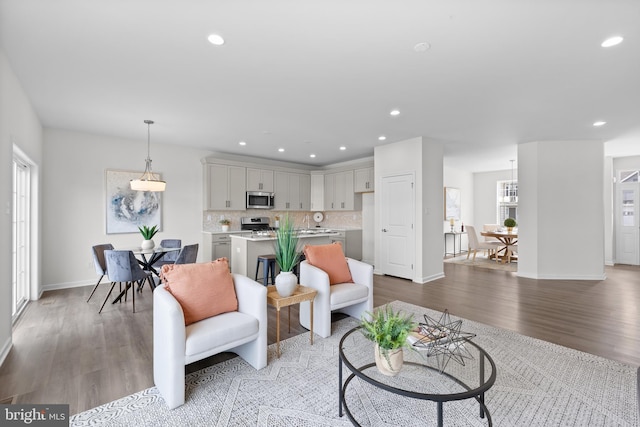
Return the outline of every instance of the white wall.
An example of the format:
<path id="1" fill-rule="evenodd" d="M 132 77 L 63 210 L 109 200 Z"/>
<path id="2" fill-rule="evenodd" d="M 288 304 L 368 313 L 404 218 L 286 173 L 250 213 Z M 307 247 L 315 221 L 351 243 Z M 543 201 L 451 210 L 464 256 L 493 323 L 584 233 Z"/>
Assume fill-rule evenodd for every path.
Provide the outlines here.
<path id="1" fill-rule="evenodd" d="M 442 224 L 443 214 L 443 186 L 442 143 L 420 137 L 375 147 L 374 152 L 374 170 L 377 189 L 381 189 L 381 178 L 392 174 L 405 173 L 413 173 L 415 177 L 415 225 L 414 282 L 421 283 L 443 277 L 443 266 L 442 262 L 443 244 Z M 380 230 L 378 207 L 381 202 L 378 190 L 375 197 L 376 210 L 375 230 Z M 379 233 L 375 233 L 374 239 L 376 248 L 380 248 L 380 238 Z M 377 249 L 375 266 L 379 266 L 379 251 Z"/>
<path id="2" fill-rule="evenodd" d="M 477 229 L 482 229 L 483 224 L 495 224 L 497 221 L 497 181 L 507 181 L 511 180 L 511 169 L 497 171 L 477 173 L 474 174 L 474 224 Z M 517 170 L 514 170 L 513 176 L 514 180 L 518 180 Z"/>
<path id="3" fill-rule="evenodd" d="M 460 189 L 461 195 L 461 221 L 455 223 L 455 230 L 459 231 L 462 224 L 467 225 L 475 225 L 475 189 L 474 176 L 472 173 L 449 166 L 445 163 L 443 174 L 443 186 L 456 188 Z M 461 237 L 461 248 L 466 249 L 468 246 L 468 240 L 466 234 Z M 451 230 L 449 221 L 444 220 L 443 214 L 443 233 Z M 447 251 L 453 251 L 453 244 L 450 236 Z"/>
<path id="4" fill-rule="evenodd" d="M 362 261 L 375 266 L 375 244 L 374 240 L 375 232 L 375 200 L 374 193 L 362 193 Z"/>
<path id="5" fill-rule="evenodd" d="M 14 144 L 34 162 L 39 166 L 42 158 L 42 128 L 30 102 L 6 59 L 4 52 L 0 50 L 0 196 L 0 237 L 0 321 L 0 365 L 6 356 L 11 346 L 11 340 L 12 258 L 12 167 L 13 148 Z M 34 282 L 38 284 L 38 257 L 37 236 L 38 200 L 32 200 L 36 220 L 35 229 L 36 242 L 32 256 L 34 261 L 32 273 Z M 34 187 L 38 188 L 38 170 L 36 166 Z"/>
<path id="6" fill-rule="evenodd" d="M 43 251 L 42 282 L 45 290 L 73 286 L 82 286 L 95 283 L 96 277 L 90 248 L 95 244 L 111 243 L 117 248 L 128 248 L 138 246 L 143 238 L 137 233 L 107 235 L 105 231 L 105 169 L 143 171 L 146 154 L 146 130 L 141 120 L 141 141 L 135 141 L 62 130 L 46 129 L 44 136 L 44 151 L 46 162 L 44 166 L 42 247 Z M 152 132 L 151 151 L 154 172 L 160 172 L 168 187 L 162 196 L 162 231 L 153 239 L 157 242 L 164 238 L 181 238 L 183 244 L 202 243 L 202 204 L 203 184 L 201 159 L 212 153 L 207 151 L 154 143 Z"/>
<path id="7" fill-rule="evenodd" d="M 538 279 L 571 279 L 600 280 L 604 278 L 604 212 L 603 199 L 604 153 L 602 141 L 549 141 L 525 143 L 518 146 L 519 171 L 519 250 L 518 275 Z"/>

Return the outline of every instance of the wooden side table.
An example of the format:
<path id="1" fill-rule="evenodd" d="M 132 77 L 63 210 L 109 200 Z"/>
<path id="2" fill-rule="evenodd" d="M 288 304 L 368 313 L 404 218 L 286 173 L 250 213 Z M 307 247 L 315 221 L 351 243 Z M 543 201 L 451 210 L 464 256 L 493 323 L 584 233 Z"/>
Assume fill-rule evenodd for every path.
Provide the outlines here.
<path id="1" fill-rule="evenodd" d="M 281 297 L 278 293 L 274 285 L 267 286 L 267 303 L 276 308 L 276 320 L 277 324 L 276 329 L 277 356 L 280 357 L 280 309 L 283 307 L 289 307 L 288 319 L 289 331 L 290 333 L 290 306 L 305 301 L 310 301 L 310 342 L 313 346 L 313 302 L 318 290 L 299 285 L 293 294 L 288 297 Z"/>

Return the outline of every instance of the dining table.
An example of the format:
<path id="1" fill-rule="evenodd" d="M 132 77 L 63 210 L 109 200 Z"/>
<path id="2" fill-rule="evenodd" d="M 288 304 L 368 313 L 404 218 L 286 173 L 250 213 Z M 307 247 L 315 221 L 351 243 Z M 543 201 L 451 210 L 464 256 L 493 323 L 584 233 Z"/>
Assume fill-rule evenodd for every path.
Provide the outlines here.
<path id="1" fill-rule="evenodd" d="M 121 250 L 128 250 L 132 251 L 142 269 L 152 274 L 155 274 L 159 279 L 159 272 L 155 269 L 153 265 L 164 257 L 166 253 L 181 250 L 179 247 L 167 247 L 157 246 L 151 249 L 142 249 L 141 247 L 127 248 Z M 120 301 L 130 287 L 132 285 L 128 284 L 111 303 L 114 304 Z M 140 285 L 138 291 L 143 287 Z"/>
<path id="2" fill-rule="evenodd" d="M 493 254 L 492 253 L 491 258 L 498 260 L 499 259 L 503 264 L 507 262 L 517 261 L 517 256 L 514 255 L 511 249 L 513 245 L 517 244 L 518 235 L 517 232 L 499 231 L 482 231 L 480 235 L 487 237 L 492 237 L 498 240 L 504 246 L 499 249 Z"/>

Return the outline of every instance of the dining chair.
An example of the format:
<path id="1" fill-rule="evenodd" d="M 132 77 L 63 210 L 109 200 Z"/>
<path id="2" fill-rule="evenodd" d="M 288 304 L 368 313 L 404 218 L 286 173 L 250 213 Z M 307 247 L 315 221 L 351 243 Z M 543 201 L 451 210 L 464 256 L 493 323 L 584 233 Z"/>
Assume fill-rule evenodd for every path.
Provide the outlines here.
<path id="1" fill-rule="evenodd" d="M 105 275 L 108 275 L 105 260 L 104 250 L 111 250 L 114 248 L 112 244 L 102 244 L 100 245 L 96 245 L 92 247 L 92 251 L 94 264 L 96 272 L 99 276 L 98 280 L 93 289 L 87 301 L 88 303 L 91 298 L 95 292 L 98 286 Z"/>
<path id="2" fill-rule="evenodd" d="M 500 225 L 496 224 L 484 224 L 483 227 L 482 231 L 485 232 L 494 232 L 498 230 Z M 499 242 L 499 239 L 489 236 L 483 236 L 483 240 L 486 242 Z M 486 252 L 489 250 L 485 250 L 485 254 L 486 256 Z"/>
<path id="3" fill-rule="evenodd" d="M 185 245 L 180 251 L 174 263 L 175 264 L 188 264 L 195 263 L 197 259 L 198 250 L 199 248 L 199 244 L 193 244 L 191 245 Z"/>
<path id="4" fill-rule="evenodd" d="M 479 241 L 478 237 L 475 230 L 475 227 L 467 225 L 468 239 L 469 248 L 467 254 L 467 258 L 468 260 L 472 250 L 473 252 L 473 261 L 475 261 L 476 255 L 478 250 L 488 250 L 490 255 L 493 251 L 497 251 L 503 245 L 499 242 L 489 242 Z"/>
<path id="5" fill-rule="evenodd" d="M 178 251 L 165 252 L 164 256 L 153 264 L 153 266 L 159 269 L 162 265 L 175 263 L 178 256 Z M 160 241 L 160 246 L 164 248 L 181 248 L 182 244 L 180 239 L 164 239 Z"/>
<path id="6" fill-rule="evenodd" d="M 174 264 L 191 264 L 196 262 L 199 244 L 193 244 L 191 245 L 186 245 L 180 250 L 176 260 L 175 260 Z M 150 282 L 153 291 L 158 286 L 153 279 Z M 162 273 L 158 279 L 160 284 L 162 281 Z"/>
<path id="7" fill-rule="evenodd" d="M 99 314 L 110 297 L 116 283 L 125 283 L 125 300 L 129 288 L 132 288 L 133 311 L 135 314 L 135 290 L 133 290 L 133 285 L 134 281 L 140 285 L 147 279 L 152 287 L 151 273 L 142 269 L 132 251 L 128 250 L 105 250 L 104 253 L 109 278 L 112 282 L 111 288 L 100 309 Z"/>

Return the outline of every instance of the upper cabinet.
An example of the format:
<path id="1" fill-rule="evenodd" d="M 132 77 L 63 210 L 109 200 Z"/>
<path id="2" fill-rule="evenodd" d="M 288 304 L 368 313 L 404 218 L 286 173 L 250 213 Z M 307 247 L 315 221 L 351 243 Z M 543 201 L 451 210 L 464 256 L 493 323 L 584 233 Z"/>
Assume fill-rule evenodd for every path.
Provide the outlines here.
<path id="1" fill-rule="evenodd" d="M 261 169 L 251 168 L 246 168 L 246 191 L 257 191 L 274 192 L 274 171 L 272 170 Z"/>
<path id="2" fill-rule="evenodd" d="M 311 180 L 310 175 L 304 174 L 277 171 L 275 174 L 275 210 L 299 210 L 308 211 L 310 208 L 310 202 Z"/>
<path id="3" fill-rule="evenodd" d="M 310 209 L 314 211 L 324 211 L 324 175 L 315 173 L 317 174 L 312 173 L 310 177 L 311 182 L 310 201 Z"/>
<path id="4" fill-rule="evenodd" d="M 354 187 L 354 191 L 358 193 L 369 192 L 374 192 L 374 171 L 373 167 L 368 168 L 356 169 L 354 172 L 354 181 L 355 179 Z"/>
<path id="5" fill-rule="evenodd" d="M 353 170 L 326 174 L 324 182 L 324 210 L 354 210 L 362 208 L 356 206 L 356 198 L 354 192 L 354 174 Z"/>
<path id="6" fill-rule="evenodd" d="M 238 166 L 222 164 L 213 164 L 207 163 L 205 166 L 205 206 L 207 210 L 245 210 L 246 204 L 245 196 L 246 194 L 246 168 Z"/>

